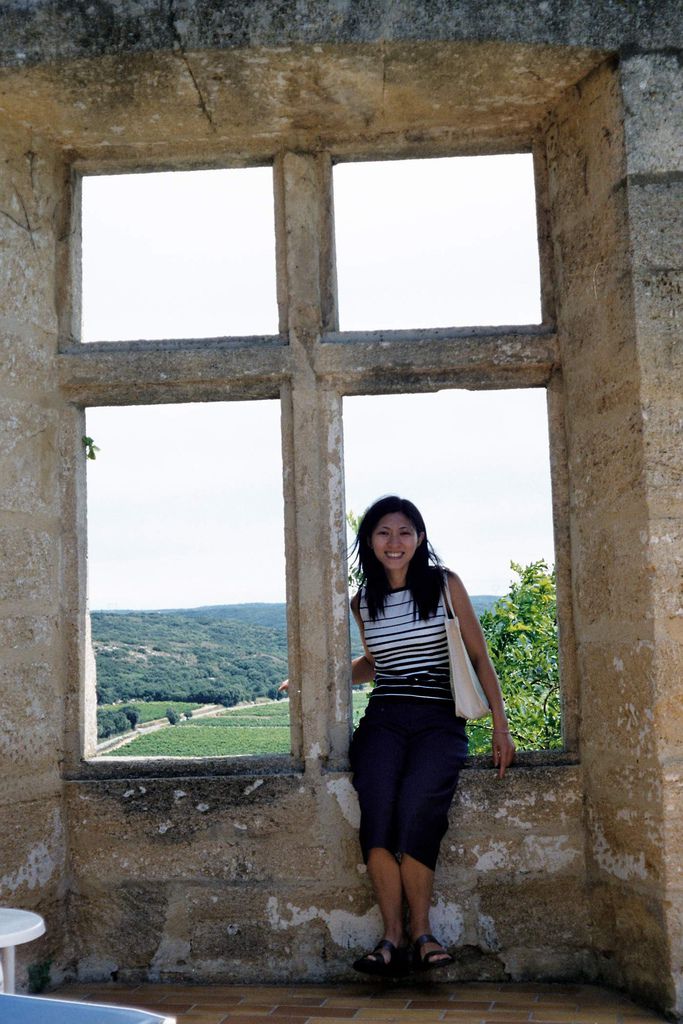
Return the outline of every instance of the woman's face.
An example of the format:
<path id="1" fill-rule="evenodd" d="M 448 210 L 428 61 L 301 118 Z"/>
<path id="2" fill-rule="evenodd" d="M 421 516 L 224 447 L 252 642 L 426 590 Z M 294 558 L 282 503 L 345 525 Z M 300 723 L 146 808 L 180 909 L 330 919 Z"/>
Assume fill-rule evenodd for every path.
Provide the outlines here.
<path id="1" fill-rule="evenodd" d="M 375 555 L 389 576 L 405 578 L 409 564 L 416 550 L 424 539 L 424 533 L 418 533 L 412 521 L 400 511 L 384 515 L 378 522 L 370 537 L 370 545 Z"/>

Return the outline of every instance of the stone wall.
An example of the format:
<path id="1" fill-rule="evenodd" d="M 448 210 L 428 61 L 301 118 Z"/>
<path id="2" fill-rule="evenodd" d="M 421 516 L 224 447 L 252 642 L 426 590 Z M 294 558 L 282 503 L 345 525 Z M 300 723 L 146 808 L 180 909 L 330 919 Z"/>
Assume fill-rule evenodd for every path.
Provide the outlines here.
<path id="1" fill-rule="evenodd" d="M 72 954 L 78 976 L 84 980 L 118 975 L 173 980 L 210 978 L 232 981 L 351 979 L 349 961 L 375 942 L 381 922 L 371 896 L 357 842 L 358 808 L 348 774 L 307 769 L 304 774 L 176 777 L 158 766 L 155 775 L 67 784 L 73 880 L 69 900 Z M 464 773 L 438 873 L 433 925 L 458 952 L 451 978 L 593 977 L 585 876 L 580 770 L 570 767 L 518 768 L 506 784 L 496 784 L 489 769 L 471 768 Z M 562 916 L 547 913 L 551 904 Z"/>
<path id="2" fill-rule="evenodd" d="M 44 912 L 49 933 L 19 954 L 22 982 L 28 965 L 53 957 L 53 977 L 280 980 L 350 978 L 349 961 L 376 939 L 378 923 L 356 841 L 357 809 L 345 764 L 349 731 L 348 624 L 345 589 L 341 396 L 454 387 L 548 387 L 567 752 L 525 757 L 502 784 L 481 764 L 465 770 L 438 874 L 434 926 L 457 950 L 451 978 L 570 978 L 608 981 L 674 1014 L 683 1012 L 681 773 L 682 678 L 681 513 L 680 198 L 680 12 L 673 3 L 424 4 L 334 4 L 215 4 L 188 0 L 159 15 L 157 5 L 18 3 L 0 10 L 0 554 L 0 608 L 4 841 L 0 848 L 0 901 Z M 94 690 L 89 662 L 82 409 L 90 404 L 280 397 L 282 406 L 293 757 L 267 762 L 93 763 Z M 533 149 L 537 173 L 544 323 L 524 328 L 339 334 L 337 324 L 331 191 L 331 159 L 461 154 Z M 257 160 L 274 163 L 280 334 L 266 340 L 78 344 L 78 174 L 152 167 L 239 165 Z"/>
<path id="3" fill-rule="evenodd" d="M 649 705 L 635 709 L 653 730 L 644 742 L 654 747 L 658 772 L 661 830 L 659 885 L 662 906 L 655 909 L 657 924 L 664 931 L 671 992 L 671 1004 L 683 1009 L 683 835 L 680 828 L 683 805 L 683 517 L 683 334 L 680 321 L 683 256 L 683 138 L 676 126 L 683 101 L 680 61 L 673 53 L 633 55 L 622 64 L 622 84 L 625 120 L 627 189 L 636 349 L 640 376 L 644 490 L 649 518 L 638 533 L 646 573 L 651 581 L 651 603 L 646 612 L 647 628 L 642 630 L 642 648 L 649 651 Z M 624 708 L 621 715 L 633 718 L 631 708 Z"/>
<path id="4" fill-rule="evenodd" d="M 670 348 L 657 329 L 642 336 L 633 293 L 642 258 L 653 261 L 638 235 L 662 232 L 663 222 L 649 215 L 634 217 L 634 206 L 658 191 L 657 171 L 645 181 L 631 173 L 623 131 L 629 126 L 634 136 L 644 108 L 628 65 L 618 74 L 605 65 L 570 93 L 554 115 L 547 131 L 557 277 L 558 329 L 566 401 L 575 620 L 581 688 L 581 760 L 585 775 L 587 864 L 595 947 L 605 976 L 620 983 L 624 973 L 641 992 L 653 992 L 667 982 L 671 954 L 665 923 L 668 875 L 682 854 L 665 843 L 669 771 L 661 771 L 677 747 L 663 733 L 660 707 L 681 708 L 670 634 L 680 620 L 680 564 L 673 553 L 672 519 L 680 505 L 680 471 L 665 478 L 655 467 L 680 457 L 680 427 L 651 422 L 643 391 L 657 392 L 658 418 L 675 403 L 680 413 L 681 381 L 668 374 L 650 389 L 651 364 Z M 654 472 L 658 479 L 658 512 L 649 482 Z M 658 557 L 661 534 L 666 535 L 667 556 Z M 661 516 L 670 524 L 662 531 Z M 660 187 L 670 186 L 665 174 Z"/>
<path id="5" fill-rule="evenodd" d="M 44 959 L 51 950 L 61 953 L 66 920 L 65 891 L 66 832 L 60 767 L 63 760 L 67 680 L 60 581 L 62 546 L 60 428 L 63 406 L 55 387 L 57 343 L 56 286 L 57 238 L 64 225 L 64 165 L 54 148 L 24 128 L 4 124 L 0 144 L 0 516 L 0 677 L 2 688 L 2 713 L 0 717 L 0 754 L 2 758 L 0 873 L 0 903 L 40 910 L 50 923 L 50 938 L 37 943 L 32 956 Z"/>

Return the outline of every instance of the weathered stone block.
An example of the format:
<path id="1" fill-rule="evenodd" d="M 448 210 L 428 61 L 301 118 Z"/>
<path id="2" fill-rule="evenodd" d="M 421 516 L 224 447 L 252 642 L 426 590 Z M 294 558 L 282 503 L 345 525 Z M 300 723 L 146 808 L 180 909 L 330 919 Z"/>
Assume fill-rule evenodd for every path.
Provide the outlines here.
<path id="1" fill-rule="evenodd" d="M 615 638 L 612 643 L 589 643 L 581 646 L 580 655 L 583 682 L 582 691 L 582 756 L 596 771 L 601 760 L 605 761 L 598 776 L 591 775 L 593 788 L 600 788 L 616 761 L 619 769 L 624 771 L 623 796 L 628 792 L 627 783 L 630 769 L 636 765 L 638 776 L 644 781 L 646 768 L 656 770 L 658 743 L 655 726 L 656 690 L 659 675 L 658 654 L 654 641 Z M 609 779 L 608 792 L 615 779 Z"/>
<path id="2" fill-rule="evenodd" d="M 662 848 L 663 834 L 660 808 L 656 804 L 649 810 L 644 807 L 642 799 L 630 800 L 625 791 L 623 796 L 613 795 L 611 803 L 601 794 L 587 803 L 587 861 L 600 873 L 642 889 L 647 883 L 656 884 L 662 879 Z"/>
<path id="3" fill-rule="evenodd" d="M 676 270 L 658 270 L 654 272 L 638 274 L 634 279 L 634 293 L 638 334 L 638 343 L 652 369 L 667 374 L 674 370 L 678 373 L 683 365 L 683 332 L 681 328 L 681 304 L 683 293 L 683 273 Z"/>
<path id="4" fill-rule="evenodd" d="M 653 708 L 654 714 L 654 727 L 659 753 L 662 758 L 680 758 L 683 754 L 683 716 L 681 710 L 683 706 L 683 642 L 679 636 L 683 631 L 683 619 L 680 615 L 675 618 L 676 633 L 672 643 L 660 638 L 657 645 L 657 675 Z M 674 632 L 670 625 L 670 635 Z"/>
<path id="5" fill-rule="evenodd" d="M 611 509 L 619 507 L 621 519 L 624 513 L 624 503 L 632 503 L 644 487 L 642 454 L 643 426 L 641 413 L 633 403 L 634 396 L 626 383 L 618 396 L 598 378 L 593 383 L 593 408 L 603 406 L 604 411 L 596 412 L 587 409 L 581 423 L 571 434 L 569 465 L 572 478 L 570 505 L 572 512 L 585 511 L 596 521 L 604 521 Z M 611 403 L 615 406 L 621 397 L 623 403 L 609 411 L 604 407 Z"/>
<path id="6" fill-rule="evenodd" d="M 617 985 L 624 986 L 635 995 L 647 1001 L 660 1002 L 662 998 L 663 976 L 662 965 L 667 962 L 668 956 L 663 944 L 664 938 L 661 909 L 655 896 L 621 885 L 599 883 L 590 885 L 590 902 L 592 921 L 593 942 L 601 974 Z"/>
<path id="7" fill-rule="evenodd" d="M 679 171 L 683 165 L 683 140 L 680 129 L 680 111 L 683 104 L 683 85 L 678 57 L 671 53 L 635 54 L 622 61 L 621 68 L 621 85 L 625 110 L 624 130 L 629 174 L 655 174 Z"/>
<path id="8" fill-rule="evenodd" d="M 575 983 L 580 980 L 594 981 L 596 974 L 596 957 L 592 950 L 586 949 L 577 950 L 571 947 L 554 947 L 552 954 L 548 946 L 535 947 L 526 946 L 512 948 L 506 952 L 504 963 L 505 977 L 514 981 L 532 981 L 536 983 L 545 979 L 555 983 L 563 981 Z M 559 1015 L 557 1010 L 548 1009 L 541 1015 L 555 1018 Z"/>
<path id="9" fill-rule="evenodd" d="M 72 897 L 74 955 L 79 979 L 104 979 L 115 970 L 121 977 L 148 977 L 168 980 L 210 977 L 214 980 L 256 982 L 292 979 L 322 980 L 338 973 L 350 974 L 350 960 L 374 941 L 381 926 L 377 910 L 346 890 L 306 889 L 291 877 L 284 893 L 263 888 L 256 893 L 241 886 L 208 885 L 204 882 L 125 884 L 103 887 L 95 883 L 84 887 Z M 259 958 L 252 956 L 255 948 L 260 950 Z"/>
<path id="10" fill-rule="evenodd" d="M 671 941 L 674 954 L 683 958 L 683 933 L 681 909 L 683 908 L 683 859 L 681 855 L 683 844 L 683 773 L 678 766 L 666 769 L 663 781 L 663 801 L 662 805 L 664 838 L 663 863 L 668 883 L 668 891 L 666 905 L 667 917 L 672 933 Z M 680 743 L 677 755 L 680 759 Z"/>
<path id="11" fill-rule="evenodd" d="M 16 322 L 8 321 L 0 316 L 0 386 L 7 386 L 33 395 L 49 393 L 55 374 L 54 357 L 56 349 L 56 336 L 37 329 L 19 328 Z"/>
<path id="12" fill-rule="evenodd" d="M 654 466 L 654 479 L 664 493 L 671 494 L 671 502 L 668 515 L 660 517 L 651 516 L 648 530 L 647 567 L 656 583 L 653 596 L 654 614 L 669 617 L 680 616 L 683 608 L 683 516 L 676 515 L 675 503 L 681 484 L 681 471 L 676 467 L 675 453 L 664 451 L 661 470 Z"/>
<path id="13" fill-rule="evenodd" d="M 108 980 L 112 973 L 120 969 L 146 976 L 150 965 L 162 940 L 168 907 L 168 883 L 156 881 L 142 884 L 131 881 L 102 884 L 102 879 L 93 879 L 88 882 L 82 882 L 69 894 L 70 946 L 69 954 L 75 962 L 78 980 Z"/>
<path id="14" fill-rule="evenodd" d="M 535 878 L 528 881 L 505 883 L 500 880 L 479 886 L 478 893 L 481 912 L 491 919 L 500 948 L 504 951 L 518 947 L 538 948 L 544 945 L 580 951 L 589 946 L 589 910 L 583 884 L 576 879 Z M 561 912 L 548 914 L 548 907 L 561 908 Z"/>
<path id="15" fill-rule="evenodd" d="M 568 396 L 578 415 L 572 415 L 568 423 L 573 427 L 579 423 L 583 405 L 593 406 L 594 396 L 582 389 L 581 375 L 594 374 L 596 390 L 600 394 L 604 382 L 637 379 L 639 369 L 635 361 L 636 349 L 636 332 L 631 318 L 624 316 L 624 311 L 633 305 L 633 285 L 631 272 L 612 274 L 609 259 L 605 260 L 603 252 L 595 252 L 589 257 L 586 265 L 577 270 L 576 275 L 558 282 L 566 299 L 558 310 L 558 336 Z M 574 387 L 574 374 L 578 383 Z"/>
<path id="16" fill-rule="evenodd" d="M 683 261 L 683 181 L 663 178 L 661 183 L 641 184 L 636 180 L 628 184 L 628 201 L 632 258 L 636 272 L 681 269 Z"/>
<path id="17" fill-rule="evenodd" d="M 43 601 L 48 604 L 55 599 L 56 569 L 57 556 L 56 545 L 56 536 L 44 530 L 35 530 L 0 526 L 0 601 L 15 602 Z"/>
<path id="18" fill-rule="evenodd" d="M 652 616 L 650 604 L 652 577 L 648 554 L 647 537 L 641 534 L 645 511 L 637 518 L 626 508 L 621 518 L 616 508 L 609 518 L 585 514 L 575 521 L 573 532 L 574 568 L 576 588 L 575 609 L 577 628 L 583 630 L 586 641 L 601 639 L 606 635 L 627 638 L 636 627 L 641 634 L 652 631 L 648 622 Z"/>
<path id="19" fill-rule="evenodd" d="M 256 779 L 155 779 L 137 783 L 113 782 L 86 785 L 74 784 L 67 786 L 68 802 L 74 813 L 75 863 L 87 876 L 115 868 L 118 877 L 145 880 L 156 877 L 156 871 L 163 870 L 165 878 L 208 878 L 257 885 L 268 879 L 272 883 L 291 877 L 291 865 L 296 862 L 298 878 L 324 879 L 339 870 L 338 860 L 329 860 L 329 833 L 343 836 L 345 827 L 342 815 L 334 815 L 334 805 L 324 808 L 324 800 L 331 800 L 294 779 L 270 778 Z M 348 843 L 340 842 L 353 870 L 360 858 L 350 827 Z M 288 850 L 287 859 L 279 855 L 284 841 Z"/>
<path id="20" fill-rule="evenodd" d="M 601 298 L 600 309 L 593 309 L 596 316 L 605 316 L 609 294 L 631 271 L 631 256 L 628 246 L 628 224 L 624 189 L 618 189 L 611 197 L 611 202 L 602 208 L 595 208 L 584 223 L 575 224 L 570 221 L 558 227 L 555 233 L 555 264 L 559 282 L 568 297 L 574 299 L 582 290 L 593 305 L 596 297 Z"/>
<path id="21" fill-rule="evenodd" d="M 465 858 L 468 867 L 476 879 L 498 876 L 504 878 L 538 874 L 547 877 L 555 875 L 583 874 L 583 847 L 579 836 L 561 835 L 528 835 L 516 838 L 501 837 L 497 834 L 482 841 L 467 844 Z M 449 865 L 449 857 L 444 856 L 444 865 Z"/>
<path id="22" fill-rule="evenodd" d="M 0 848 L 0 901 L 3 906 L 17 906 L 40 913 L 47 921 L 49 947 L 61 954 L 66 911 L 63 901 L 63 877 L 65 869 L 67 839 L 59 788 L 59 779 L 53 778 L 51 792 L 42 793 L 40 799 L 24 800 L 15 792 L 11 801 L 4 801 L 1 809 L 3 838 Z M 36 950 L 31 950 L 31 958 L 37 958 Z"/>
<path id="23" fill-rule="evenodd" d="M 19 615 L 0 617 L 0 647 L 7 651 L 16 652 L 21 658 L 25 657 L 32 660 L 36 658 L 36 649 L 43 651 L 56 642 L 57 619 L 53 616 L 45 615 Z"/>
<path id="24" fill-rule="evenodd" d="M 187 916 L 187 908 L 181 908 L 181 933 L 185 935 L 198 965 L 216 965 L 222 974 L 229 973 L 254 980 L 259 979 L 259 967 L 246 952 L 260 942 L 265 962 L 276 977 L 285 978 L 289 975 L 284 963 L 289 959 L 295 977 L 313 980 L 340 973 L 351 976 L 350 961 L 373 944 L 380 928 L 376 907 L 368 908 L 365 893 L 317 886 L 301 886 L 292 878 L 285 891 L 277 889 L 250 895 L 234 890 L 210 894 L 195 889 L 191 895 L 203 912 Z M 197 926 L 200 920 L 206 921 L 206 926 Z"/>
<path id="25" fill-rule="evenodd" d="M 683 448 L 683 421 L 675 397 L 668 403 L 664 397 L 660 403 L 648 402 L 644 404 L 643 415 L 647 418 L 645 438 L 644 469 L 648 490 L 648 502 L 651 519 L 649 527 L 651 554 L 652 559 L 662 573 L 662 592 L 671 587 L 673 580 L 667 581 L 667 575 L 675 575 L 676 581 L 680 578 L 681 549 L 680 544 L 681 531 L 680 524 L 683 519 L 683 467 L 679 453 Z M 667 573 L 667 555 L 669 572 Z"/>
<path id="26" fill-rule="evenodd" d="M 589 794 L 597 805 L 604 805 L 607 816 L 624 812 L 628 821 L 635 821 L 640 814 L 649 820 L 657 813 L 662 799 L 662 787 L 661 768 L 655 761 L 642 758 L 637 760 L 632 758 L 629 750 L 619 750 L 615 744 L 604 751 L 589 748 L 584 759 L 586 775 L 596 780 Z"/>
<path id="27" fill-rule="evenodd" d="M 8 318 L 12 329 L 19 323 L 30 324 L 53 333 L 57 326 L 55 302 L 55 207 L 61 197 L 55 175 L 54 152 L 28 132 L 9 130 L 4 134 L 0 151 L 3 169 L 0 179 L 0 217 L 2 221 L 0 244 L 0 321 Z"/>
<path id="28" fill-rule="evenodd" d="M 533 877 L 557 880 L 559 901 L 566 879 L 573 879 L 573 885 L 581 886 L 585 871 L 581 791 L 578 784 L 580 769 L 571 766 L 551 769 L 513 769 L 502 784 L 487 777 L 485 772 L 465 771 L 451 816 L 451 828 L 444 839 L 436 880 L 436 905 L 432 912 L 432 922 L 455 945 L 501 952 L 500 962 L 506 962 L 508 943 L 501 940 L 486 900 L 495 886 L 509 887 L 522 886 Z"/>
<path id="29" fill-rule="evenodd" d="M 568 385 L 571 390 L 572 405 L 580 409 L 581 415 L 569 425 L 573 446 L 579 450 L 572 453 L 572 458 L 580 459 L 582 455 L 581 449 L 584 445 L 591 454 L 594 444 L 600 445 L 603 429 L 610 433 L 622 426 L 636 410 L 638 399 L 638 381 L 635 364 L 629 373 L 626 359 L 621 362 L 622 372 L 614 374 L 614 360 L 602 349 L 600 336 L 592 339 L 590 335 L 585 337 L 587 358 L 581 360 L 567 353 L 567 357 L 571 364 Z M 611 470 L 622 467 L 609 466 Z"/>
<path id="30" fill-rule="evenodd" d="M 549 159 L 548 182 L 554 222 L 567 225 L 586 226 L 598 209 L 609 217 L 612 189 L 623 179 L 626 163 L 623 149 L 622 108 L 618 77 L 613 66 L 606 62 L 572 89 L 568 90 L 549 120 L 546 139 Z"/>
<path id="31" fill-rule="evenodd" d="M 40 4 L 12 7 L 2 13 L 2 63 L 10 67 L 40 60 L 46 51 L 55 60 L 91 57 L 109 53 L 119 55 L 151 50 L 191 50 L 307 46 L 317 49 L 328 41 L 341 47 L 382 40 L 496 39 L 547 42 L 574 47 L 599 45 L 614 51 L 638 41 L 642 47 L 664 49 L 679 35 L 680 13 L 674 0 L 662 0 L 655 8 L 631 3 L 619 4 L 550 1 L 545 7 L 496 5 L 469 2 L 456 7 L 432 5 L 421 0 L 372 0 L 360 10 L 352 6 L 321 2 L 303 9 L 288 0 L 266 3 L 226 5 L 218 0 L 178 0 L 169 19 L 154 17 L 159 11 L 151 0 L 142 0 L 134 6 L 87 10 L 69 9 L 56 28 Z"/>
<path id="32" fill-rule="evenodd" d="M 39 662 L 0 667 L 0 690 L 4 694 L 3 713 L 0 717 L 0 756 L 4 761 L 3 774 L 6 786 L 29 775 L 36 778 L 43 773 L 56 773 L 63 725 L 61 710 L 55 686 L 55 673 L 50 665 Z"/>
<path id="33" fill-rule="evenodd" d="M 54 455 L 57 449 L 57 413 L 34 403 L 14 401 L 1 402 L 0 443 L 0 478 L 3 482 L 0 498 L 0 511 L 39 513 L 51 512 L 57 514 L 57 467 Z"/>
<path id="34" fill-rule="evenodd" d="M 581 828 L 581 769 L 574 765 L 548 768 L 515 768 L 500 782 L 492 769 L 490 773 L 479 769 L 467 769 L 463 771 L 450 814 L 450 828 L 444 840 L 445 846 L 497 836 L 513 839 L 523 839 L 530 834 L 565 835 Z"/>

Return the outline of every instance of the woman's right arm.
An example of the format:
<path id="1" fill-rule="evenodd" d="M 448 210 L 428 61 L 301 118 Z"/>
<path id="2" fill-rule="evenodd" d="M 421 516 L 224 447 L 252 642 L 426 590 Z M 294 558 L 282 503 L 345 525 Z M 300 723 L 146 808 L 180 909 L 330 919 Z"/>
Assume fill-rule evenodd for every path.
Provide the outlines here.
<path id="1" fill-rule="evenodd" d="M 353 660 L 351 664 L 352 670 L 352 684 L 356 685 L 373 681 L 375 673 L 374 668 L 374 664 L 370 662 L 366 655 L 364 655 Z"/>
<path id="2" fill-rule="evenodd" d="M 351 601 L 351 609 L 358 626 L 365 654 L 352 660 L 351 666 L 352 672 L 352 684 L 356 685 L 374 681 L 374 660 L 368 649 L 366 644 L 363 625 L 359 609 L 359 594 L 357 593 Z M 289 692 L 289 680 L 285 680 L 278 686 L 278 692 Z"/>
<path id="3" fill-rule="evenodd" d="M 357 623 L 365 654 L 353 660 L 351 664 L 352 672 L 352 684 L 355 685 L 363 683 L 373 682 L 375 673 L 374 664 L 374 659 L 367 647 L 364 631 L 364 627 L 360 613 L 360 592 L 355 594 L 350 603 L 351 610 Z"/>
<path id="4" fill-rule="evenodd" d="M 374 665 L 369 659 L 366 654 L 357 658 L 352 660 L 351 666 L 352 670 L 352 684 L 355 685 L 374 681 Z M 278 692 L 283 692 L 287 693 L 289 690 L 289 679 L 282 682 L 278 687 Z"/>

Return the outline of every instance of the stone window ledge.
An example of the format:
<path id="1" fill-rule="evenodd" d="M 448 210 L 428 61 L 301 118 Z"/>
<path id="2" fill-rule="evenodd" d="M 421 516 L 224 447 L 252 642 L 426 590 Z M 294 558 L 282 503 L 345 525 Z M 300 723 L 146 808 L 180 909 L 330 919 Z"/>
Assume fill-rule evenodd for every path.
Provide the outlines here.
<path id="1" fill-rule="evenodd" d="M 214 758 L 183 758 L 149 757 L 145 758 L 103 757 L 91 760 L 84 760 L 75 770 L 64 773 L 65 781 L 119 780 L 140 778 L 227 777 L 287 776 L 300 780 L 303 776 L 303 764 L 287 755 L 262 757 L 251 755 L 243 758 L 230 757 Z M 580 762 L 577 753 L 559 750 L 547 751 L 523 751 L 518 754 L 514 766 L 509 770 L 573 766 Z M 490 755 L 478 755 L 466 758 L 465 771 L 492 771 Z M 327 770 L 323 767 L 321 774 L 348 774 L 348 769 L 335 768 Z"/>

